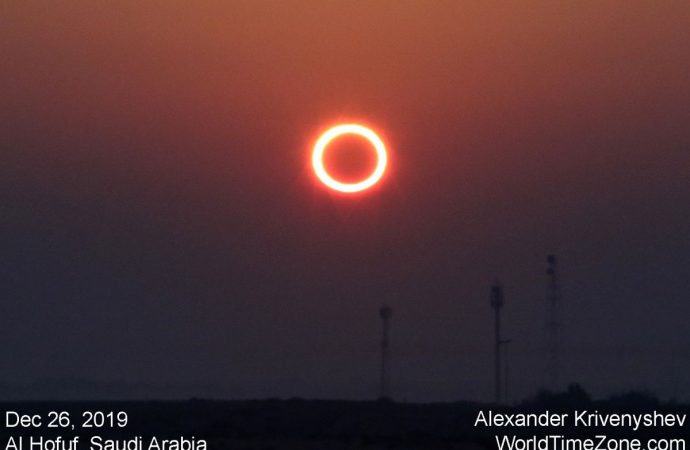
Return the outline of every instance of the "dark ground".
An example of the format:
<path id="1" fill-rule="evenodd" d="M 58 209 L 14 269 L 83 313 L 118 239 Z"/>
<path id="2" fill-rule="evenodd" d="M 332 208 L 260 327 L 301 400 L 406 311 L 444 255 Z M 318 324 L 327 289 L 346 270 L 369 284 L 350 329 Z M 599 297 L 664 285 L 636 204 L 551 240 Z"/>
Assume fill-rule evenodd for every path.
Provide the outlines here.
<path id="1" fill-rule="evenodd" d="M 650 397 L 639 394 L 630 394 L 602 401 L 590 401 L 586 396 L 572 393 L 555 396 L 543 396 L 515 407 L 496 407 L 489 404 L 475 404 L 463 402 L 436 404 L 404 404 L 386 401 L 358 402 L 291 399 L 287 400 L 224 401 L 195 400 L 174 402 L 143 401 L 111 402 L 55 402 L 3 403 L 0 410 L 27 413 L 46 415 L 50 411 L 69 410 L 74 423 L 81 422 L 82 411 L 127 411 L 130 421 L 125 429 L 99 432 L 103 436 L 129 440 L 136 436 L 165 438 L 190 437 L 208 439 L 208 449 L 346 449 L 350 448 L 441 449 L 496 448 L 494 435 L 515 434 L 526 437 L 544 434 L 545 430 L 509 428 L 499 429 L 473 426 L 478 411 L 542 412 L 546 410 L 572 413 L 574 409 L 607 412 L 690 412 L 690 406 L 660 403 Z M 547 431 L 552 434 L 561 434 L 571 437 L 593 437 L 596 433 L 614 437 L 645 439 L 649 437 L 688 438 L 687 426 L 679 429 L 648 429 L 635 432 L 625 429 L 592 429 L 554 428 Z M 9 435 L 19 435 L 19 431 L 2 429 L 2 446 Z M 82 430 L 80 449 L 86 450 L 89 433 Z M 44 428 L 34 435 L 50 436 L 61 433 Z M 60 435 L 69 437 L 71 432 Z"/>

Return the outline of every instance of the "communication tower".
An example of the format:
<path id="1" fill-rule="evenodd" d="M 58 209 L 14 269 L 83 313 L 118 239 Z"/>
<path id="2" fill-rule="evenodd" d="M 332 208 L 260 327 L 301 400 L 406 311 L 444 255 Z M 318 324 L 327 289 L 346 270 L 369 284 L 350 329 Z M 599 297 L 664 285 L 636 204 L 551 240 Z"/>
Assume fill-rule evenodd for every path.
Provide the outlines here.
<path id="1" fill-rule="evenodd" d="M 389 332 L 390 320 L 392 317 L 392 309 L 385 305 L 380 308 L 379 313 L 382 323 L 381 355 L 380 367 L 379 396 L 380 399 L 389 399 L 389 353 Z"/>
<path id="2" fill-rule="evenodd" d="M 503 286 L 498 282 L 491 286 L 491 295 L 490 304 L 495 312 L 495 343 L 495 362 L 495 399 L 496 403 L 500 403 L 502 399 L 501 391 L 502 387 L 501 382 L 501 347 L 511 341 L 509 340 L 504 340 L 501 336 L 501 310 L 504 305 Z"/>
<path id="3" fill-rule="evenodd" d="M 548 366 L 547 368 L 549 389 L 555 390 L 559 387 L 561 372 L 561 354 L 562 324 L 560 316 L 560 293 L 557 269 L 557 260 L 556 256 L 552 254 L 547 256 L 547 282 L 546 297 L 548 305 L 548 316 L 546 326 L 548 337 Z"/>

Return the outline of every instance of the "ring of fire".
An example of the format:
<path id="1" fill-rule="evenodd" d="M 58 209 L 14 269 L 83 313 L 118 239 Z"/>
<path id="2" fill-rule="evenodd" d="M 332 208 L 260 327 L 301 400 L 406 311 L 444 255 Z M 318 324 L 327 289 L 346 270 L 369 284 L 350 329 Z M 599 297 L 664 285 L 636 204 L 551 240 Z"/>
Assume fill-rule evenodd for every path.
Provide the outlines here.
<path id="1" fill-rule="evenodd" d="M 364 126 L 357 124 L 342 124 L 329 129 L 321 135 L 314 146 L 312 156 L 312 165 L 316 175 L 322 183 L 331 189 L 345 193 L 353 193 L 365 190 L 376 184 L 382 177 L 386 169 L 387 163 L 387 152 L 384 143 L 375 132 Z M 328 145 L 334 140 L 344 135 L 354 135 L 359 136 L 367 140 L 372 146 L 376 153 L 377 159 L 376 167 L 368 177 L 355 183 L 346 183 L 336 180 L 329 174 L 325 168 L 323 158 Z"/>

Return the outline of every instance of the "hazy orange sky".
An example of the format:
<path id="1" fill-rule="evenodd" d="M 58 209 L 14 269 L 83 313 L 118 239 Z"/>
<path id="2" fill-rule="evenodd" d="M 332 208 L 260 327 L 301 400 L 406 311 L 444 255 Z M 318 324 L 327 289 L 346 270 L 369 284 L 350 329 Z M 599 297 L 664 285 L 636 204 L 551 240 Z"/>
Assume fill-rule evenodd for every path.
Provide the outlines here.
<path id="1" fill-rule="evenodd" d="M 68 152 L 93 163 L 136 165 L 180 164 L 203 171 L 210 164 L 225 173 L 255 152 L 290 165 L 320 124 L 346 117 L 370 119 L 395 138 L 425 145 L 399 149 L 403 162 L 407 153 L 424 154 L 427 161 L 444 160 L 452 173 L 426 174 L 441 179 L 492 176 L 518 162 L 541 170 L 555 158 L 571 172 L 592 161 L 605 164 L 646 157 L 623 146 L 604 155 L 596 146 L 583 145 L 573 151 L 558 150 L 559 141 L 591 135 L 620 139 L 632 138 L 630 133 L 648 128 L 671 140 L 686 125 L 677 115 L 688 112 L 688 28 L 690 12 L 687 2 L 535 2 L 507 5 L 503 2 L 308 2 L 112 2 L 108 4 L 77 2 L 7 2 L 2 6 L 3 98 L 3 122 L 13 130 L 31 128 L 46 137 L 72 130 L 106 139 L 128 139 L 143 144 L 146 150 L 122 149 L 117 156 L 104 149 L 74 147 Z M 214 164 L 231 153 L 219 147 L 230 134 L 250 139 L 258 135 L 290 144 L 278 153 L 271 144 L 232 156 L 234 164 Z M 191 145 L 172 152 L 166 145 L 147 145 L 142 141 L 159 137 L 176 141 L 188 139 Z M 665 164 L 678 155 L 655 151 L 653 164 Z M 500 148 L 516 139 L 528 141 L 522 150 Z M 477 149 L 476 139 L 499 140 L 488 149 Z M 492 164 L 492 172 L 481 169 Z"/>
<path id="2" fill-rule="evenodd" d="M 690 345 L 686 329 L 690 237 L 690 4 L 686 1 L 182 1 L 4 1 L 0 7 L 0 173 L 3 253 L 2 282 L 8 313 L 0 316 L 9 350 L 2 372 L 10 382 L 48 377 L 214 384 L 217 395 L 367 397 L 376 355 L 377 307 L 384 301 L 393 305 L 399 395 L 412 399 L 489 398 L 492 385 L 483 372 L 490 363 L 488 284 L 498 277 L 507 285 L 506 328 L 513 338 L 515 396 L 531 393 L 540 382 L 531 365 L 540 363 L 544 256 L 555 251 L 564 262 L 570 376 L 603 393 L 622 387 L 649 386 L 668 396 L 678 387 L 658 373 L 671 367 L 686 378 L 690 367 L 673 356 Z M 373 195 L 345 205 L 315 184 L 308 165 L 310 146 L 320 129 L 339 120 L 360 120 L 380 128 L 391 147 L 391 168 L 384 186 Z M 56 339 L 79 350 L 75 355 L 53 344 Z M 608 382 L 601 371 L 618 373 Z"/>

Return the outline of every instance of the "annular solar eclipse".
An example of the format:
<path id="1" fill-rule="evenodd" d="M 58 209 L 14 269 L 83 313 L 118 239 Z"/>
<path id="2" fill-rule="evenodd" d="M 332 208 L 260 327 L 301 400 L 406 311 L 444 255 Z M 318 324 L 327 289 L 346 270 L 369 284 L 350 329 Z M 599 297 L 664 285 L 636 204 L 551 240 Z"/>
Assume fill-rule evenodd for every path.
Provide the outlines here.
<path id="1" fill-rule="evenodd" d="M 385 172 L 387 166 L 388 158 L 386 147 L 381 139 L 372 129 L 359 124 L 349 123 L 335 126 L 327 130 L 319 137 L 314 146 L 312 156 L 312 165 L 317 178 L 326 186 L 331 189 L 344 193 L 354 193 L 364 191 L 372 187 L 380 181 Z M 331 143 L 339 138 L 348 135 L 353 135 L 361 137 L 368 141 L 371 145 L 376 154 L 376 164 L 374 170 L 364 179 L 354 182 L 345 182 L 335 179 L 326 169 L 324 163 L 324 156 L 328 147 Z"/>

